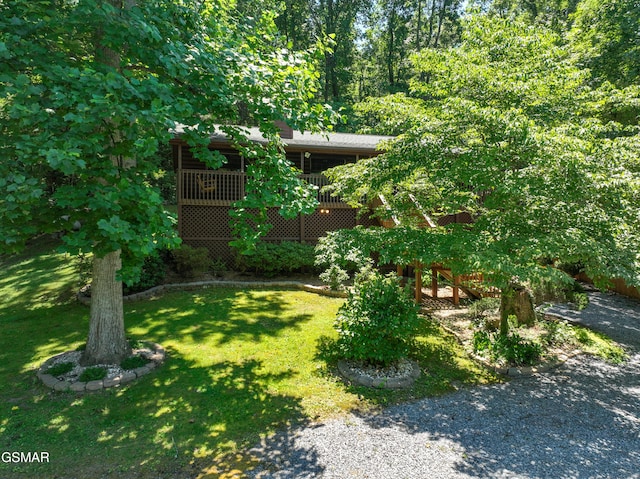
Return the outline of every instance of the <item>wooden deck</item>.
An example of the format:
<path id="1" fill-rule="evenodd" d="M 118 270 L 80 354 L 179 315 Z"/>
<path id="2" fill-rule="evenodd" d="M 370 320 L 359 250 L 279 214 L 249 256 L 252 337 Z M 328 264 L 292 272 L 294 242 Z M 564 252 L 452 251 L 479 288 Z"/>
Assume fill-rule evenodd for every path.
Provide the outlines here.
<path id="1" fill-rule="evenodd" d="M 225 206 L 229 206 L 234 202 L 240 200 L 245 196 L 246 180 L 246 174 L 241 172 L 216 170 L 206 170 L 182 169 L 178 172 L 178 205 Z M 328 193 L 322 193 L 322 188 L 328 184 L 328 179 L 321 174 L 304 174 L 299 176 L 308 183 L 317 187 L 317 198 L 321 209 L 350 208 L 346 203 Z"/>

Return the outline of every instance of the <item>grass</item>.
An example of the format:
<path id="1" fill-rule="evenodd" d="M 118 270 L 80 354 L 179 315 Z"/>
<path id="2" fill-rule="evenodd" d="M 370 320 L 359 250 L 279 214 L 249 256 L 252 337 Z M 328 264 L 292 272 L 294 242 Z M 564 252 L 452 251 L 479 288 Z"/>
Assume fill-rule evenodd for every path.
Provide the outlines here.
<path id="1" fill-rule="evenodd" d="M 88 328 L 88 309 L 72 300 L 79 279 L 68 257 L 50 252 L 55 244 L 43 238 L 32 245 L 26 255 L 0 258 L 0 294 L 5 299 L 0 306 L 0 384 L 12 386 L 0 388 L 0 451 L 47 451 L 50 463 L 25 465 L 0 463 L 0 477 L 116 477 L 120 478 L 185 477 L 242 477 L 241 471 L 253 467 L 253 458 L 245 451 L 262 437 L 288 425 L 303 425 L 357 409 L 364 410 L 451 391 L 456 385 L 480 383 L 497 380 L 468 359 L 451 336 L 446 336 L 437 325 L 426 319 L 415 355 L 426 372 L 412 389 L 404 391 L 378 391 L 346 385 L 336 376 L 333 365 L 324 361 L 317 349 L 323 338 L 334 338 L 333 320 L 342 300 L 296 291 L 223 289 L 214 288 L 168 294 L 159 298 L 125 305 L 127 334 L 136 339 L 157 341 L 167 349 L 168 357 L 165 365 L 126 387 L 88 394 L 58 393 L 45 388 L 36 378 L 35 369 L 52 355 L 77 348 L 85 342 Z"/>

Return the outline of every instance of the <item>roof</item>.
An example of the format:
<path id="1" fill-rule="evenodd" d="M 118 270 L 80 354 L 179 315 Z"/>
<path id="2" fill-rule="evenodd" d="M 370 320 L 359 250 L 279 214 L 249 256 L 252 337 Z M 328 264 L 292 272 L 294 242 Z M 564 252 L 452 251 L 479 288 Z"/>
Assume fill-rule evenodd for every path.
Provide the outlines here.
<path id="1" fill-rule="evenodd" d="M 325 132 L 327 133 L 317 133 L 293 131 L 293 138 L 282 138 L 288 150 L 303 150 L 343 152 L 361 152 L 372 153 L 380 150 L 380 143 L 395 138 L 391 136 L 373 135 L 366 135 L 347 133 Z M 247 133 L 249 141 L 260 143 L 264 143 L 265 139 L 262 135 L 258 127 L 242 127 Z M 210 136 L 211 143 L 224 143 L 228 142 L 227 136 L 222 132 L 218 131 Z M 178 136 L 184 129 L 178 128 L 176 132 Z"/>

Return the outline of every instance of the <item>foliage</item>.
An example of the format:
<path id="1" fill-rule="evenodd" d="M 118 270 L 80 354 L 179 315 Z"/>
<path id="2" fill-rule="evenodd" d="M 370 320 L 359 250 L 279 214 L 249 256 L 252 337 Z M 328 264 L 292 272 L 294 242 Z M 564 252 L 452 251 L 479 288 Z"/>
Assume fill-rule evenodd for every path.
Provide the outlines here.
<path id="1" fill-rule="evenodd" d="M 576 342 L 575 328 L 573 328 L 564 322 L 555 320 L 543 320 L 541 323 L 546 332 L 541 339 L 545 344 L 550 345 L 564 344 L 569 343 Z"/>
<path id="2" fill-rule="evenodd" d="M 59 363 L 52 366 L 47 369 L 46 374 L 54 376 L 60 376 L 65 374 L 73 370 L 74 366 L 74 362 L 62 362 L 64 363 Z"/>
<path id="3" fill-rule="evenodd" d="M 130 370 L 138 368 L 148 364 L 150 360 L 142 356 L 138 355 L 134 355 L 127 358 L 120 363 L 120 367 L 125 370 Z"/>
<path id="4" fill-rule="evenodd" d="M 516 333 L 503 334 L 497 333 L 491 334 L 485 331 L 482 330 L 474 332 L 473 345 L 474 351 L 479 352 L 487 351 L 494 360 L 503 360 L 512 365 L 523 366 L 534 364 L 540 357 L 542 353 L 542 346 L 535 342 L 526 340 Z"/>
<path id="5" fill-rule="evenodd" d="M 272 243 L 262 242 L 257 244 L 255 250 L 250 254 L 236 254 L 236 266 L 243 271 L 250 270 L 268 277 L 298 271 L 306 271 L 313 270 L 315 261 L 314 246 L 307 244 L 295 242 L 284 241 L 279 243 Z"/>
<path id="6" fill-rule="evenodd" d="M 173 218 L 165 210 L 157 185 L 150 180 L 159 168 L 158 148 L 178 132 L 197 158 L 213 168 L 221 166 L 223 158 L 208 149 L 211 134 L 222 131 L 248 161 L 245 198 L 236 205 L 234 231 L 241 249 L 248 249 L 268 228 L 265 222 L 267 207 L 277 206 L 285 218 L 312 211 L 317 204 L 313 188 L 302 181 L 286 159 L 275 121 L 286 119 L 293 128 L 318 131 L 332 116 L 324 106 L 311 104 L 319 76 L 312 68 L 315 52 L 292 53 L 274 46 L 275 29 L 272 11 L 256 9 L 255 16 L 235 19 L 232 0 L 209 0 L 202 2 L 91 0 L 52 2 L 48 0 L 0 2 L 0 151 L 5 161 L 0 162 L 0 251 L 19 251 L 28 239 L 38 233 L 66 230 L 61 249 L 72 254 L 94 252 L 94 273 L 105 281 L 93 281 L 92 296 L 100 299 L 90 311 L 89 336 L 83 362 L 98 362 L 99 357 L 121 357 L 126 351 L 121 296 L 113 293 L 121 280 L 131 283 L 137 279 L 144 258 L 159 248 L 178 245 Z M 258 125 L 266 141 L 259 145 L 247 141 L 245 128 L 236 126 L 241 119 Z M 75 232 L 71 226 L 78 220 L 83 226 Z"/>
<path id="7" fill-rule="evenodd" d="M 332 183 L 332 190 L 354 206 L 368 208 L 367 201 L 382 194 L 401 225 L 393 229 L 371 228 L 338 231 L 332 239 L 346 255 L 350 244 L 365 256 L 378 251 L 381 263 L 407 264 L 412 261 L 446 264 L 456 274 L 482 273 L 494 285 L 504 289 L 512 280 L 526 285 L 544 278 L 557 283 L 566 283 L 568 277 L 548 263 L 547 257 L 565 263 L 582 263 L 585 272 L 603 287 L 607 278 L 622 277 L 630 284 L 637 284 L 640 277 L 640 167 L 636 156 L 640 150 L 640 137 L 635 126 L 614 122 L 606 108 L 613 103 L 611 95 L 621 93 L 589 86 L 589 72 L 578 68 L 559 34 L 540 26 L 532 27 L 517 20 L 476 14 L 465 20 L 461 44 L 456 48 L 424 51 L 412 58 L 417 74 L 397 110 L 386 107 L 379 112 L 390 116 L 379 120 L 388 125 L 403 123 L 411 126 L 381 156 L 334 168 L 326 172 Z M 429 214 L 434 222 L 448 215 L 467 211 L 475 219 L 473 224 L 454 223 L 427 229 L 417 220 L 416 209 Z M 406 107 L 412 101 L 416 108 Z"/>
<path id="8" fill-rule="evenodd" d="M 358 244 L 354 242 L 345 243 L 340 241 L 338 234 L 334 231 L 329 231 L 326 235 L 319 239 L 315 249 L 315 262 L 316 266 L 327 268 L 327 270 L 335 266 L 346 272 L 352 274 L 373 263 L 372 262 L 369 253 L 359 248 Z"/>
<path id="9" fill-rule="evenodd" d="M 210 262 L 208 249 L 204 247 L 195 248 L 183 243 L 180 248 L 172 250 L 172 254 L 175 268 L 177 273 L 186 278 L 190 278 L 208 271 Z"/>
<path id="10" fill-rule="evenodd" d="M 500 306 L 500 298 L 488 297 L 484 297 L 474 302 L 469 306 L 468 311 L 469 315 L 473 318 L 483 318 L 491 314 L 497 314 L 498 310 Z"/>
<path id="11" fill-rule="evenodd" d="M 335 324 L 339 336 L 336 346 L 344 358 L 358 360 L 385 366 L 407 355 L 421 323 L 417 310 L 408 291 L 401 288 L 397 276 L 393 274 L 384 276 L 374 270 L 366 269 L 356 276 L 353 291 L 348 292 L 348 299 L 339 311 Z"/>
<path id="12" fill-rule="evenodd" d="M 540 278 L 537 282 L 532 284 L 531 288 L 535 304 L 541 304 L 545 302 L 573 302 L 578 310 L 585 309 L 589 302 L 589 299 L 582 285 L 577 281 L 569 277 L 566 282 L 550 281 L 544 278 Z"/>
<path id="13" fill-rule="evenodd" d="M 162 283 L 166 275 L 166 266 L 160 255 L 156 251 L 154 253 L 146 257 L 143 263 L 139 279 L 134 284 L 123 284 L 123 295 L 131 294 L 146 290 L 156 286 Z"/>
<path id="14" fill-rule="evenodd" d="M 570 34 L 572 46 L 576 51 L 582 63 L 591 70 L 595 80 L 599 82 L 607 81 L 621 87 L 640 84 L 640 39 L 638 35 L 638 25 L 640 21 L 640 10 L 636 1 L 632 0 L 583 0 L 579 4 L 573 18 L 574 22 Z"/>
<path id="15" fill-rule="evenodd" d="M 85 369 L 79 377 L 79 381 L 83 382 L 87 382 L 91 381 L 104 379 L 108 373 L 107 369 L 103 367 L 96 366 L 94 367 L 89 367 Z"/>
<path id="16" fill-rule="evenodd" d="M 324 283 L 328 284 L 331 290 L 336 291 L 343 289 L 345 282 L 349 280 L 349 276 L 348 272 L 343 269 L 339 266 L 335 264 L 331 264 L 329 268 L 320 274 L 319 277 Z"/>
<path id="17" fill-rule="evenodd" d="M 227 269 L 227 265 L 226 262 L 219 258 L 216 258 L 210 261 L 209 270 L 213 276 L 221 277 Z"/>
<path id="18" fill-rule="evenodd" d="M 422 376 L 409 391 L 371 391 L 346 388 L 316 356 L 319 337 L 337 337 L 331 324 L 343 300 L 296 291 L 213 288 L 171 293 L 154 299 L 125 304 L 128 330 L 138 338 L 152 338 L 172 353 L 166 365 L 133 383 L 94 394 L 49 394 L 46 387 L 34 382 L 35 371 L 47 359 L 86 341 L 78 324 L 86 320 L 86 308 L 75 301 L 77 274 L 67 256 L 55 253 L 51 238 L 43 237 L 29 246 L 28 255 L 0 257 L 0 318 L 1 384 L 12 386 L 0 388 L 0 446 L 9 450 L 47 450 L 55 461 L 21 465 L 19 473 L 2 469 L 1 477 L 65 477 L 72 469 L 75 477 L 145 476 L 158 477 L 158 471 L 171 471 L 171 475 L 190 477 L 215 463 L 219 471 L 243 470 L 250 462 L 234 463 L 238 451 L 250 449 L 265 434 L 270 434 L 293 422 L 321 421 L 355 409 L 364 410 L 442 394 L 452 390 L 451 383 L 469 385 L 496 380 L 467 357 L 457 342 L 434 325 L 420 331 L 420 348 L 414 357 L 431 374 Z M 47 240 L 48 248 L 43 250 L 42 240 Z"/>

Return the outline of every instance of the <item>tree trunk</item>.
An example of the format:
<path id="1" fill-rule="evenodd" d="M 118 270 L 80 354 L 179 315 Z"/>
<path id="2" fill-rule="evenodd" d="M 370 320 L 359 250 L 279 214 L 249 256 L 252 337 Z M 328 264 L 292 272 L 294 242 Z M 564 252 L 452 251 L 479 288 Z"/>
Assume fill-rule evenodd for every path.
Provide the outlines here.
<path id="1" fill-rule="evenodd" d="M 448 1 L 446 0 L 442 0 L 441 7 L 439 15 L 437 28 L 436 35 L 434 41 L 434 48 L 438 48 L 442 27 L 446 11 L 448 5 Z"/>
<path id="2" fill-rule="evenodd" d="M 94 257 L 91 293 L 90 324 L 86 348 L 81 359 L 81 364 L 85 365 L 106 364 L 118 364 L 132 352 L 125 336 L 122 288 L 122 281 L 116 281 L 116 273 L 121 267 L 120 251 L 115 251 L 100 258 Z"/>
<path id="3" fill-rule="evenodd" d="M 527 289 L 520 285 L 512 284 L 502 290 L 500 313 L 501 318 L 500 329 L 501 334 L 507 334 L 509 329 L 508 318 L 513 315 L 517 318 L 517 325 L 534 325 L 536 318 L 532 297 Z"/>
<path id="4" fill-rule="evenodd" d="M 81 363 L 85 365 L 106 364 L 118 364 L 132 352 L 125 336 L 122 287 L 122 282 L 116 280 L 116 273 L 122 268 L 121 251 L 117 250 L 100 257 L 94 256 L 92 281 L 89 331 L 86 348 L 81 358 Z M 97 30 L 95 40 L 96 62 L 114 69 L 120 69 L 120 54 L 103 43 L 103 30 Z M 106 0 L 117 10 L 127 10 L 135 6 L 136 0 Z M 118 156 L 112 155 L 111 160 L 115 167 L 123 167 Z M 116 144 L 119 137 L 118 132 L 115 128 L 112 135 Z M 104 123 L 112 128 L 110 119 L 106 118 Z M 104 183 L 104 179 L 98 177 L 97 182 Z"/>

